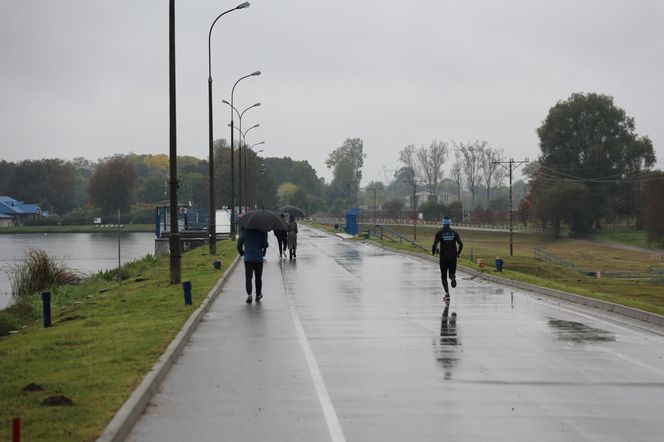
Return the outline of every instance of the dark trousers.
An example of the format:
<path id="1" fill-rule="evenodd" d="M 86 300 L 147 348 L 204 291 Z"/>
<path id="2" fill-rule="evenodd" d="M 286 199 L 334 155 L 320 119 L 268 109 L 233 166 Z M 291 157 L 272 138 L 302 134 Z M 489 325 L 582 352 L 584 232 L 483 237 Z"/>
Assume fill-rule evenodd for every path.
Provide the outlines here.
<path id="1" fill-rule="evenodd" d="M 280 257 L 283 249 L 283 253 L 285 254 L 287 249 L 287 241 L 285 237 L 283 238 L 277 238 L 278 245 L 279 249 Z"/>
<path id="2" fill-rule="evenodd" d="M 450 279 L 454 279 L 456 271 L 457 263 L 457 258 L 441 255 L 439 264 L 440 266 L 442 284 L 444 289 L 445 293 L 449 293 L 447 277 L 449 272 Z"/>
<path id="3" fill-rule="evenodd" d="M 255 275 L 256 295 L 262 294 L 262 278 L 263 262 L 258 263 L 256 262 L 245 262 L 245 270 L 246 290 L 248 295 L 251 295 L 252 291 L 252 275 Z"/>

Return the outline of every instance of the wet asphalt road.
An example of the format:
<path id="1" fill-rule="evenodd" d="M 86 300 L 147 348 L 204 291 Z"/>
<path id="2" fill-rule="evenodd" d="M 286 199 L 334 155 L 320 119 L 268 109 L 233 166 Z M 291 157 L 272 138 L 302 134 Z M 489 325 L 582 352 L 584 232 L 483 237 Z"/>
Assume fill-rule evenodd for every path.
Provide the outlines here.
<path id="1" fill-rule="evenodd" d="M 133 441 L 519 441 L 664 441 L 664 337 L 591 310 L 462 276 L 452 293 L 451 310 L 459 314 L 455 325 L 444 319 L 439 272 L 437 264 L 392 253 L 301 227 L 297 260 L 278 259 L 273 234 L 264 271 L 264 301 L 259 305 L 245 305 L 243 265 L 238 266 L 129 438 Z"/>

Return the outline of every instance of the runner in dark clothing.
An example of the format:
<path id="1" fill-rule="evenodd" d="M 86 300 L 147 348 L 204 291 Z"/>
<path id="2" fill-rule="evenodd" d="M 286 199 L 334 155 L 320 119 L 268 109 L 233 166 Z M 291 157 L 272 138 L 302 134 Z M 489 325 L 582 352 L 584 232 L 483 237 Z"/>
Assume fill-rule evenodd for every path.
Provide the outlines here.
<path id="1" fill-rule="evenodd" d="M 436 253 L 438 244 L 440 243 L 440 267 L 442 284 L 445 292 L 444 299 L 445 303 L 449 304 L 450 298 L 447 279 L 448 272 L 452 288 L 457 286 L 455 277 L 457 257 L 460 255 L 463 248 L 463 244 L 457 232 L 451 229 L 451 219 L 448 217 L 444 217 L 442 222 L 443 226 L 442 230 L 437 231 L 434 237 L 434 242 L 432 246 L 432 256 Z M 456 246 L 457 242 L 459 246 L 458 251 Z"/>

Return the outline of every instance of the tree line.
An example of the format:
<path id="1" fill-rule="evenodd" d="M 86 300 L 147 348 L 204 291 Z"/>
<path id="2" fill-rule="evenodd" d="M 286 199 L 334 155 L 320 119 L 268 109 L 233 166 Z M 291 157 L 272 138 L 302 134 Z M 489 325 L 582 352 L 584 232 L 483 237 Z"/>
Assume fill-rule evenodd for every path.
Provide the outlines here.
<path id="1" fill-rule="evenodd" d="M 391 217 L 421 216 L 435 221 L 445 214 L 452 215 L 456 221 L 499 222 L 507 218 L 509 188 L 504 151 L 483 140 L 462 142 L 434 140 L 426 146 L 407 145 L 399 151 L 394 168 L 385 170 L 384 181 L 373 181 L 361 187 L 365 154 L 362 138 L 348 138 L 329 153 L 325 165 L 333 174 L 330 182 L 319 176 L 306 160 L 260 156 L 246 148 L 243 165 L 236 164 L 235 177 L 246 176 L 243 186 L 243 201 L 248 207 L 275 208 L 285 205 L 296 205 L 310 214 L 342 215 L 351 207 L 362 206 L 370 214 Z M 582 234 L 600 228 L 606 223 L 624 223 L 647 229 L 653 241 L 664 242 L 664 181 L 662 172 L 654 170 L 656 158 L 651 140 L 636 133 L 634 119 L 614 103 L 611 96 L 593 93 L 576 93 L 554 105 L 537 131 L 541 155 L 522 169 L 525 177 L 512 183 L 513 209 L 521 223 L 536 223 L 558 237 L 566 228 L 573 234 Z M 131 153 L 101 159 L 95 162 L 82 158 L 67 161 L 60 159 L 27 160 L 15 163 L 0 161 L 0 194 L 37 204 L 55 215 L 50 222 L 89 223 L 94 216 L 114 214 L 119 209 L 135 222 L 151 222 L 155 204 L 169 199 L 169 156 Z M 209 187 L 207 159 L 183 156 L 178 158 L 178 196 L 181 202 L 207 209 Z M 215 206 L 228 208 L 231 203 L 230 147 L 225 138 L 215 141 Z"/>

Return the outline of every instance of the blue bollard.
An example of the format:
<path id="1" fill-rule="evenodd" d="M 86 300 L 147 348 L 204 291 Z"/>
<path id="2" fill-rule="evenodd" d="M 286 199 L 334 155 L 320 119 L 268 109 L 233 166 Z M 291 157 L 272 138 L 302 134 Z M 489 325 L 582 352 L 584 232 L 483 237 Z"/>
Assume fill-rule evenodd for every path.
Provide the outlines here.
<path id="1" fill-rule="evenodd" d="M 41 293 L 42 297 L 43 309 L 43 323 L 45 329 L 51 326 L 51 291 L 45 291 Z"/>
<path id="2" fill-rule="evenodd" d="M 192 291 L 192 285 L 190 281 L 186 281 L 182 283 L 184 291 L 184 297 L 185 305 L 192 305 L 192 294 L 191 289 Z"/>

